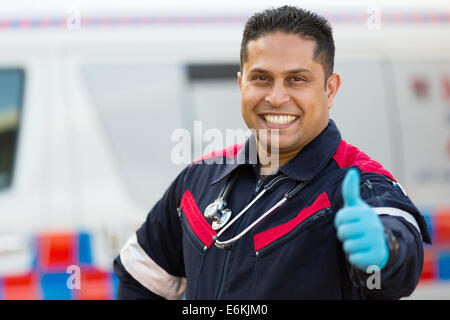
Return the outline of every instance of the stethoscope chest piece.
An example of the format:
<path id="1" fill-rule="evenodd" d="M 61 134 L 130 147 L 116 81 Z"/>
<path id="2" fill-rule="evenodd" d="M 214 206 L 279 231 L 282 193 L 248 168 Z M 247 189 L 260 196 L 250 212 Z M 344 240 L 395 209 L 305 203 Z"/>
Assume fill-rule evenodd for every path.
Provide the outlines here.
<path id="1" fill-rule="evenodd" d="M 231 210 L 226 208 L 226 202 L 223 198 L 219 198 L 205 208 L 204 216 L 209 219 L 212 219 L 212 229 L 217 230 L 223 227 L 229 220 L 231 216 Z"/>

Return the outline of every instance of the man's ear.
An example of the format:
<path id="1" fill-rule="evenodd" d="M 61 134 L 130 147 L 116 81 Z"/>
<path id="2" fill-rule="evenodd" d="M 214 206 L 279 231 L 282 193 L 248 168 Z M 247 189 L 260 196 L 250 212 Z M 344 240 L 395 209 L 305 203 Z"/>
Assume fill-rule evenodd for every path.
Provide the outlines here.
<path id="1" fill-rule="evenodd" d="M 325 94 L 326 94 L 328 110 L 329 108 L 330 110 L 333 105 L 334 99 L 339 89 L 341 82 L 340 75 L 336 73 L 334 73 L 328 77 L 326 85 L 326 90 Z"/>
<path id="2" fill-rule="evenodd" d="M 242 91 L 242 78 L 240 70 L 239 72 L 237 72 L 238 81 L 238 85 L 241 91 Z"/>

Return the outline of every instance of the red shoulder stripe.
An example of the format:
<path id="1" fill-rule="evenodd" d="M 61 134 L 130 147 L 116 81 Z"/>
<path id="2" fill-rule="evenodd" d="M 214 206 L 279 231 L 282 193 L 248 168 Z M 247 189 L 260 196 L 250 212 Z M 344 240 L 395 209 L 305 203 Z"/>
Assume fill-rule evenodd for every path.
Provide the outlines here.
<path id="1" fill-rule="evenodd" d="M 395 178 L 391 174 L 391 173 L 384 168 L 381 164 L 376 161 L 372 159 L 366 154 L 353 145 L 349 144 L 342 139 L 340 143 L 336 152 L 333 157 L 336 162 L 340 168 L 345 168 L 353 166 L 357 166 L 359 168 L 364 172 L 378 173 L 386 176 L 392 180 L 396 182 Z"/>
<path id="2" fill-rule="evenodd" d="M 218 157 L 235 158 L 245 144 L 245 142 L 239 144 L 231 145 L 221 150 L 216 150 L 208 154 L 204 155 L 198 159 L 193 162 L 190 166 L 190 167 L 195 163 Z"/>

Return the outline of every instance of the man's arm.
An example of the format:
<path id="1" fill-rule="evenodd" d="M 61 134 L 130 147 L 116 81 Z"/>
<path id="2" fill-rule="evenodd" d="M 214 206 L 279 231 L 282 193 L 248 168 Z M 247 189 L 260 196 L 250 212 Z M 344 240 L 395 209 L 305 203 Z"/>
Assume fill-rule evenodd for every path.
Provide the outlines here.
<path id="1" fill-rule="evenodd" d="M 114 271 L 120 280 L 118 288 L 117 297 L 120 300 L 139 300 L 143 299 L 154 300 L 160 300 L 165 299 L 157 295 L 145 287 L 133 278 L 126 270 L 122 264 L 120 260 L 120 255 L 114 261 Z"/>
<path id="2" fill-rule="evenodd" d="M 384 177 L 364 173 L 363 183 L 357 185 L 359 195 L 359 187 L 361 187 L 361 198 L 356 201 L 361 201 L 358 205 L 350 206 L 346 204 L 345 194 L 348 193 L 343 182 L 342 191 L 344 207 L 337 213 L 335 223 L 339 239 L 343 242 L 343 247 L 347 257 L 350 276 L 354 285 L 358 287 L 362 297 L 373 299 L 396 299 L 410 295 L 417 285 L 422 270 L 423 260 L 423 241 L 430 242 L 429 236 L 425 221 L 411 201 L 396 184 Z M 369 278 L 373 276 L 372 269 L 367 269 L 371 264 L 379 267 L 379 287 L 368 285 Z"/>
<path id="3" fill-rule="evenodd" d="M 163 196 L 151 210 L 143 224 L 122 248 L 119 255 L 114 261 L 114 270 L 119 279 L 118 299 L 182 299 L 186 286 L 182 248 L 182 232 L 180 223 L 177 213 L 177 208 L 180 202 L 187 169 L 184 169 L 172 183 Z"/>

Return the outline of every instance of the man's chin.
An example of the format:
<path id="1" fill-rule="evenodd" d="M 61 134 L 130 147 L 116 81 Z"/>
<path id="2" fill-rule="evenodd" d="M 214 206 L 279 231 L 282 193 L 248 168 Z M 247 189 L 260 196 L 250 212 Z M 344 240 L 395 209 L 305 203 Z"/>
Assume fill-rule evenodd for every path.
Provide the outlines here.
<path id="1" fill-rule="evenodd" d="M 262 140 L 261 138 L 260 142 L 260 146 L 266 150 L 274 152 L 289 153 L 291 153 L 295 151 L 297 144 L 290 141 L 278 140 L 279 141 L 266 140 Z"/>
<path id="2" fill-rule="evenodd" d="M 298 144 L 280 143 L 272 143 L 268 142 L 270 143 L 260 143 L 259 146 L 259 150 L 260 152 L 264 152 L 266 156 L 268 156 L 273 159 L 279 159 L 281 155 L 282 156 L 284 155 L 288 155 L 292 156 L 300 151 L 300 148 L 296 145 Z"/>

